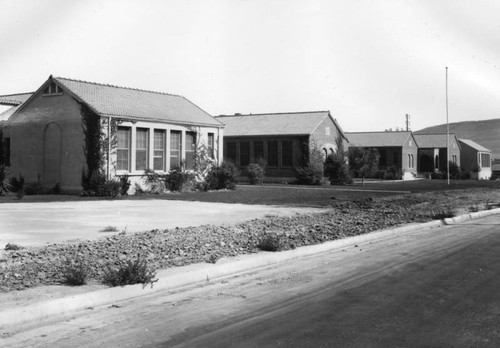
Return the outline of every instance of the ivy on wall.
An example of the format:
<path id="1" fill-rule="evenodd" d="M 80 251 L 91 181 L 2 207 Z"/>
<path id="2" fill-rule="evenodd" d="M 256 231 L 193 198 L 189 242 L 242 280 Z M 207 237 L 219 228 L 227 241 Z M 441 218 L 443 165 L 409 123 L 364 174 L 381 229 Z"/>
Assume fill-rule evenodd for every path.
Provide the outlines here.
<path id="1" fill-rule="evenodd" d="M 95 113 L 87 104 L 77 101 L 79 105 L 82 118 L 82 126 L 85 138 L 84 141 L 84 153 L 87 167 L 86 174 L 84 170 L 84 176 L 88 181 L 93 176 L 104 175 L 103 168 L 106 159 L 102 150 L 103 146 L 107 145 L 107 140 L 104 145 L 102 140 L 107 138 L 102 126 L 101 117 Z M 85 190 L 85 182 L 84 185 Z"/>

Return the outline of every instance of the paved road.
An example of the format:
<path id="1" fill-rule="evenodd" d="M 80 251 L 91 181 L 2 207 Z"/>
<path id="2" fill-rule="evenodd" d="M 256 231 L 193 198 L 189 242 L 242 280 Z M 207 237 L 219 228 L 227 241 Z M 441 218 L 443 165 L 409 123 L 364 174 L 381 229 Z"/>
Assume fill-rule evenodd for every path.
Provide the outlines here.
<path id="1" fill-rule="evenodd" d="M 6 346 L 79 347 L 278 347 L 499 347 L 500 341 L 500 216 L 493 216 L 458 225 L 419 230 L 395 237 L 347 247 L 311 257 L 173 293 L 165 293 L 104 308 L 88 309 L 64 321 L 49 323 L 4 334 Z"/>
<path id="2" fill-rule="evenodd" d="M 52 202 L 48 203 L 5 203 L 0 205 L 0 248 L 9 243 L 19 244 L 24 246 L 84 239 L 94 239 L 107 235 L 113 234 L 113 232 L 102 232 L 108 227 L 116 227 L 116 234 L 121 231 L 134 232 L 157 229 L 193 226 L 208 224 L 228 224 L 239 223 L 268 215 L 287 216 L 321 210 L 312 208 L 289 207 L 197 202 L 157 200 L 125 200 L 121 201 Z"/>

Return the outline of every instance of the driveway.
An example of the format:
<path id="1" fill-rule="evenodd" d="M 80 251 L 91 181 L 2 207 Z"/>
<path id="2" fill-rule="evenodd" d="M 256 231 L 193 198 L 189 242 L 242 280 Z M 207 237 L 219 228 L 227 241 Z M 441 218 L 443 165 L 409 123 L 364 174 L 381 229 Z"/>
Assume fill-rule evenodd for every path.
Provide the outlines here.
<path id="1" fill-rule="evenodd" d="M 9 243 L 19 244 L 24 246 L 87 239 L 94 239 L 123 231 L 129 232 L 137 232 L 155 229 L 162 229 L 210 224 L 234 224 L 270 215 L 279 216 L 289 216 L 299 213 L 317 212 L 322 210 L 311 208 L 289 207 L 198 202 L 154 200 L 135 201 L 96 201 L 74 202 L 26 203 L 4 204 L 0 205 L 0 248 Z M 115 228 L 117 232 L 104 232 L 107 226 Z"/>

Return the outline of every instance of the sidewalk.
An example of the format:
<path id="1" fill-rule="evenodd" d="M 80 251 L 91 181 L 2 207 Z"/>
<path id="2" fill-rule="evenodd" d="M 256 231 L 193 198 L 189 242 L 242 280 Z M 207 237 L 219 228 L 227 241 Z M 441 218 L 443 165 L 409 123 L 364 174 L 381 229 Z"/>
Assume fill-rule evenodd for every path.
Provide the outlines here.
<path id="1" fill-rule="evenodd" d="M 113 288 L 101 288 L 95 291 L 95 287 L 90 287 L 93 291 L 65 296 L 63 291 L 60 297 L 49 300 L 38 302 L 36 298 L 27 298 L 24 303 L 22 297 L 18 300 L 21 304 L 15 307 L 5 308 L 0 311 L 0 327 L 4 329 L 16 325 L 43 320 L 48 320 L 55 317 L 69 314 L 86 308 L 104 306 L 139 297 L 154 294 L 161 291 L 168 291 L 179 290 L 185 287 L 211 281 L 265 267 L 278 263 L 346 247 L 352 245 L 378 240 L 389 239 L 397 235 L 408 233 L 415 230 L 425 228 L 436 228 L 446 224 L 452 224 L 496 214 L 500 214 L 500 209 L 492 209 L 463 215 L 441 221 L 437 220 L 421 224 L 413 224 L 333 241 L 317 245 L 308 246 L 281 252 L 262 252 L 257 254 L 245 255 L 220 260 L 215 264 L 201 263 L 159 271 L 157 275 L 158 281 L 152 286 L 144 287 L 140 284 Z M 0 299 L 3 303 L 2 295 Z"/>

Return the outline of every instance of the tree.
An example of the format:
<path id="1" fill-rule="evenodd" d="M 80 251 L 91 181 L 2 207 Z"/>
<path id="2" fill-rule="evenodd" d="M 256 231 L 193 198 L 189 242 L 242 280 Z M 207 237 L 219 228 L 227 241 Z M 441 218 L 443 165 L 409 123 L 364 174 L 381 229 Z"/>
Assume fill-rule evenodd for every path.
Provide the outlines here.
<path id="1" fill-rule="evenodd" d="M 372 148 L 351 147 L 349 150 L 349 166 L 352 172 L 357 176 L 362 178 L 362 183 L 364 186 L 364 178 L 374 175 L 379 166 L 379 162 L 380 156 L 377 150 Z"/>
<path id="2" fill-rule="evenodd" d="M 343 143 L 342 137 L 339 136 L 336 140 L 336 151 L 332 154 L 328 155 L 325 161 L 324 168 L 324 174 L 329 180 L 331 185 L 341 185 L 351 183 L 352 181 L 347 161 L 347 156 L 344 148 Z"/>

